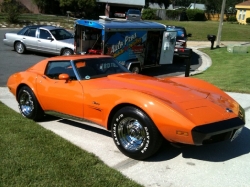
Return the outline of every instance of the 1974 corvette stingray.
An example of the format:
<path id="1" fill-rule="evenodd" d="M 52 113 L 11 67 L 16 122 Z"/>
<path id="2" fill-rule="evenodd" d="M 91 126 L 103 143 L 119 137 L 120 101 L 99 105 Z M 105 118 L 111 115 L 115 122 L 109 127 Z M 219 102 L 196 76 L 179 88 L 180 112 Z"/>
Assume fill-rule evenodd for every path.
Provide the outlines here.
<path id="1" fill-rule="evenodd" d="M 114 142 L 120 151 L 124 154 L 134 159 L 144 159 L 149 157 L 156 153 L 160 147 L 163 139 L 165 139 L 172 143 L 196 145 L 200 145 L 234 139 L 239 135 L 245 124 L 245 114 L 244 110 L 237 102 L 224 92 L 218 88 L 204 81 L 195 78 L 185 77 L 171 77 L 163 79 L 136 74 L 131 73 L 110 56 L 100 55 L 73 55 L 71 56 L 61 56 L 49 58 L 39 62 L 25 71 L 16 73 L 10 76 L 7 83 L 9 89 L 15 96 L 17 100 L 21 114 L 25 117 L 35 120 L 40 120 L 49 112 L 57 113 L 80 120 L 85 120 L 99 125 L 111 131 Z"/>

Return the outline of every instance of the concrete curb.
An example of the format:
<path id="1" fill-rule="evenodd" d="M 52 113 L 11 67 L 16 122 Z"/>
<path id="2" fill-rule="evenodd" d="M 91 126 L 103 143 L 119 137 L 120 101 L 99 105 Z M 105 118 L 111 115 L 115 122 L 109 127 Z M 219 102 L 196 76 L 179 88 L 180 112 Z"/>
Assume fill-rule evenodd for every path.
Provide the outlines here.
<path id="1" fill-rule="evenodd" d="M 197 74 L 199 74 L 205 71 L 212 65 L 212 61 L 210 57 L 206 54 L 200 51 L 195 47 L 190 47 L 193 51 L 194 52 L 200 56 L 202 63 L 200 67 L 191 73 L 190 72 L 190 76 Z"/>

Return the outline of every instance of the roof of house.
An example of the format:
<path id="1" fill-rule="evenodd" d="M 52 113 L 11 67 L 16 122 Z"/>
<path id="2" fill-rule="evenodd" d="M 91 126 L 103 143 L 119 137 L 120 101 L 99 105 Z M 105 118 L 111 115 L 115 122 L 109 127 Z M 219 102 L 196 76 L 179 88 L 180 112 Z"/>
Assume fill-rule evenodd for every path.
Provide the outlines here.
<path id="1" fill-rule="evenodd" d="M 248 0 L 241 3 L 235 5 L 238 5 L 243 6 L 241 5 L 246 6 L 250 6 L 250 0 Z"/>

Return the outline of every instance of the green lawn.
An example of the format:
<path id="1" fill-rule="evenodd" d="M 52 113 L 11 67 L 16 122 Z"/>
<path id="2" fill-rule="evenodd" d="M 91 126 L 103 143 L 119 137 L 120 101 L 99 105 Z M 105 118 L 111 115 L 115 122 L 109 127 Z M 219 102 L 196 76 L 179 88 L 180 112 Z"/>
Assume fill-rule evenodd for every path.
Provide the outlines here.
<path id="1" fill-rule="evenodd" d="M 108 186 L 119 187 L 117 186 L 129 187 L 141 186 L 126 177 L 114 169 L 110 168 L 101 161 L 94 155 L 87 152 L 79 148 L 50 131 L 45 129 L 31 120 L 25 118 L 0 102 L 0 187 L 21 186 L 25 187 L 30 186 L 66 186 L 64 187 L 88 186 L 93 187 Z"/>
<path id="2" fill-rule="evenodd" d="M 250 57 L 250 47 L 248 47 L 248 53 L 232 53 L 228 52 L 226 47 L 221 48 L 217 48 L 213 50 L 208 49 L 199 49 L 203 52 L 207 54 L 211 57 L 212 61 L 212 66 L 208 69 L 199 75 L 195 75 L 195 77 L 205 80 L 217 86 L 223 90 L 231 92 L 250 93 L 250 81 L 249 77 L 250 67 L 249 61 Z"/>
<path id="3" fill-rule="evenodd" d="M 208 34 L 217 35 L 219 25 L 219 21 L 206 21 L 202 22 L 188 21 L 172 21 L 160 20 L 162 21 L 157 21 L 159 22 L 168 25 L 184 26 L 186 29 L 188 33 L 192 33 L 192 37 L 188 39 L 190 40 L 199 41 L 205 41 L 207 40 L 207 36 Z M 246 33 L 250 33 L 250 25 L 242 25 L 234 23 L 234 24 L 228 22 L 224 22 L 223 24 L 221 36 L 221 41 L 250 41 L 250 35 Z"/>

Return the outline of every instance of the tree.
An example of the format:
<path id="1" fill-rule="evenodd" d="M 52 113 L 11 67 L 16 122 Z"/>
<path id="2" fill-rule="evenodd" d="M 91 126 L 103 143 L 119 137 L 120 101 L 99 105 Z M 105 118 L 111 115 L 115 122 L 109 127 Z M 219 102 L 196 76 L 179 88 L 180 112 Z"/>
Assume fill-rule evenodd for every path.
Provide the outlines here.
<path id="1" fill-rule="evenodd" d="M 74 12 L 82 12 L 84 14 L 88 15 L 89 18 L 90 16 L 98 12 L 94 11 L 96 10 L 97 6 L 96 0 L 59 0 L 60 6 L 61 7 L 64 9 L 66 9 L 70 10 Z"/>
<path id="2" fill-rule="evenodd" d="M 17 1 L 13 0 L 5 0 L 0 4 L 1 10 L 2 12 L 6 13 L 6 18 L 7 22 L 12 23 L 17 23 L 20 15 L 22 13 L 22 9 L 20 5 Z"/>
<path id="3" fill-rule="evenodd" d="M 60 14 L 61 12 L 59 5 L 59 1 L 57 0 L 32 0 L 38 7 L 38 8 L 41 13 L 54 14 Z"/>

